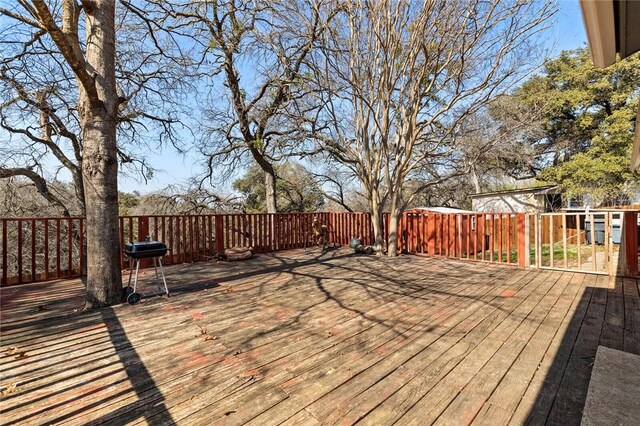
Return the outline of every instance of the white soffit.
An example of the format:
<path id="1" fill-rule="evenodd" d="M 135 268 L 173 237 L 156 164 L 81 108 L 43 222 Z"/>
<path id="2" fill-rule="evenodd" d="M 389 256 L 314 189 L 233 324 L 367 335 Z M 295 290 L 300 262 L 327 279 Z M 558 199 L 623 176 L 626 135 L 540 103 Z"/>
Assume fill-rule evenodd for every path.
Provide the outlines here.
<path id="1" fill-rule="evenodd" d="M 588 41 L 592 55 L 594 65 L 600 67 L 605 67 L 614 63 L 616 59 L 616 42 L 614 12 L 612 0 L 580 0 L 580 4 L 583 18 L 587 34 Z"/>

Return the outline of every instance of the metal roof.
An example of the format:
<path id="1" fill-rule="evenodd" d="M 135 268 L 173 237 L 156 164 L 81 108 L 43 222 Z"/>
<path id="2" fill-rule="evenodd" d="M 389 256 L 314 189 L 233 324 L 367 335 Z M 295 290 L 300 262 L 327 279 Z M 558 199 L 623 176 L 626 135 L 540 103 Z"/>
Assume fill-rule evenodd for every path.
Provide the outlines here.
<path id="1" fill-rule="evenodd" d="M 532 187 L 516 189 L 495 191 L 476 194 L 468 196 L 471 198 L 478 198 L 497 195 L 515 194 L 535 192 L 536 193 L 550 193 L 553 189 L 558 189 L 558 185 L 542 185 L 540 186 Z"/>

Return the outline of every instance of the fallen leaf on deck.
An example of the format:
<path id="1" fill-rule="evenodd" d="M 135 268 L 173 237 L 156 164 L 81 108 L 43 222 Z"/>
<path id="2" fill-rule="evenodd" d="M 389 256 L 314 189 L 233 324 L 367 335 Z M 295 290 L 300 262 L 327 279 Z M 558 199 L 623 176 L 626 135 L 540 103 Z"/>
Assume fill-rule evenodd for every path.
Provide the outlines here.
<path id="1" fill-rule="evenodd" d="M 17 347 L 9 347 L 5 350 L 5 354 L 8 355 L 12 355 L 16 353 L 18 349 Z"/>
<path id="2" fill-rule="evenodd" d="M 231 410 L 231 411 L 224 412 L 226 413 L 223 415 L 228 416 L 236 412 L 235 410 Z"/>
<path id="3" fill-rule="evenodd" d="M 17 383 L 14 382 L 7 385 L 5 389 L 3 389 L 0 393 L 3 397 L 4 396 L 8 395 L 17 391 Z"/>
<path id="4" fill-rule="evenodd" d="M 28 355 L 27 356 L 26 351 L 22 351 L 20 352 L 19 352 L 17 356 L 14 358 L 17 359 L 26 358 Z"/>

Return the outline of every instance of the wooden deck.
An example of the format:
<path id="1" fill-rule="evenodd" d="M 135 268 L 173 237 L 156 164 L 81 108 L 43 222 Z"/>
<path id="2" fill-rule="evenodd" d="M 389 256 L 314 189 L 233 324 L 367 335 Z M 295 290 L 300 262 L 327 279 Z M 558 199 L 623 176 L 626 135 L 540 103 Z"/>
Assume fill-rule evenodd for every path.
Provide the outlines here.
<path id="1" fill-rule="evenodd" d="M 598 344 L 640 354 L 640 302 L 636 280 L 620 280 L 610 285 L 608 277 L 551 271 L 527 270 L 484 264 L 409 256 L 392 259 L 352 255 L 344 249 L 326 253 L 294 251 L 263 255 L 242 263 L 199 263 L 166 268 L 172 298 L 147 298 L 142 304 L 87 312 L 73 311 L 82 305 L 82 286 L 78 280 L 1 289 L 1 380 L 5 393 L 0 404 L 1 424 L 245 424 L 265 425 L 364 424 L 372 425 L 401 424 L 579 424 L 588 386 L 592 363 Z"/>

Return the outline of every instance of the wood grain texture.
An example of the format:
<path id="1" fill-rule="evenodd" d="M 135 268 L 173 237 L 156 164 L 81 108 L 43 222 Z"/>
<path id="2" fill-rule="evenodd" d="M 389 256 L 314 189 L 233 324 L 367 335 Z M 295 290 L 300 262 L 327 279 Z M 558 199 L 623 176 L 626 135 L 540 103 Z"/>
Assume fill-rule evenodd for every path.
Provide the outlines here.
<path id="1" fill-rule="evenodd" d="M 1 375 L 3 389 L 15 385 L 0 401 L 0 424 L 306 424 L 546 424 L 578 424 L 581 418 L 594 354 L 599 344 L 635 353 L 640 352 L 640 299 L 637 280 L 624 279 L 608 282 L 608 278 L 569 272 L 512 268 L 499 265 L 413 256 L 395 258 L 352 255 L 347 249 L 264 253 L 243 263 L 204 262 L 166 267 L 172 298 L 152 297 L 137 305 L 82 312 L 83 288 L 79 279 L 0 288 Z M 143 274 L 142 289 L 155 289 L 153 273 Z"/>

